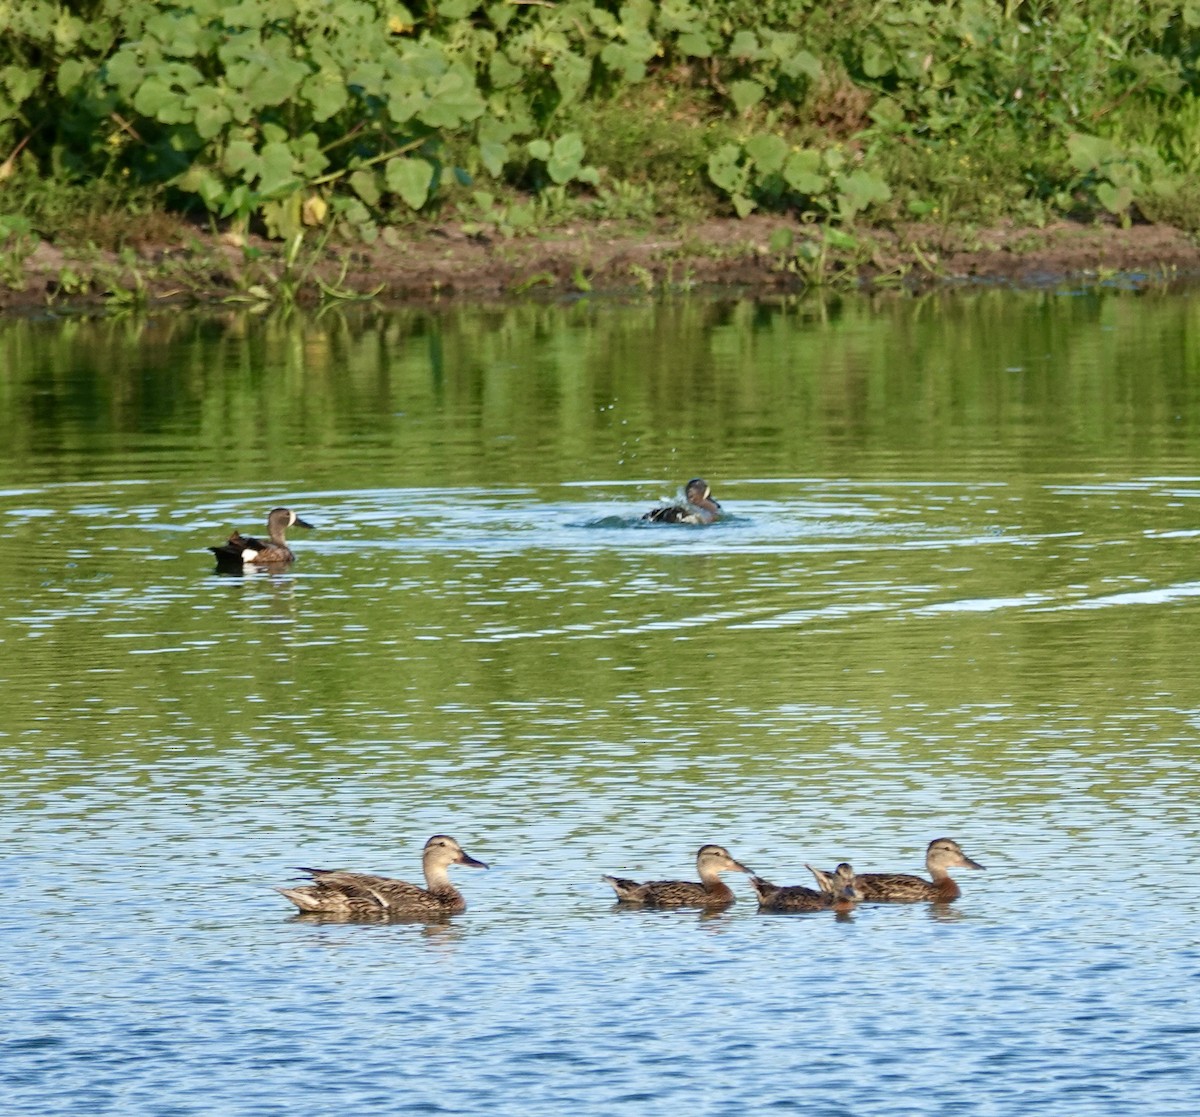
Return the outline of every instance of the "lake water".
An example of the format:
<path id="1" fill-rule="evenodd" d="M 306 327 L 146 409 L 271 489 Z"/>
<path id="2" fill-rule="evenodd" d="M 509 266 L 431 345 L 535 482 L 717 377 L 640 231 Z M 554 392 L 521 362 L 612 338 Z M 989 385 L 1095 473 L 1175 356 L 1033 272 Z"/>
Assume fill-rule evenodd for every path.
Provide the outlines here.
<path id="1" fill-rule="evenodd" d="M 753 1114 L 1192 1115 L 1200 1106 L 1200 824 L 1200 299 L 1183 293 L 1111 291 L 962 292 L 920 299 L 575 304 L 261 319 L 241 314 L 0 321 L 0 976 L 0 1096 L 8 1114 Z M 716 915 L 618 910 L 600 875 L 693 878 L 696 847 L 716 841 L 768 879 L 807 884 L 804 863 L 919 872 L 928 840 L 947 834 L 985 865 L 952 906 L 861 906 L 853 915 L 763 916 L 736 873 L 737 905 Z M 419 880 L 420 846 L 434 832 L 453 833 L 490 871 L 456 870 L 470 909 L 445 925 L 312 923 L 274 892 L 301 865 L 338 865 Z M 267 510 L 281 503 L 316 525 L 289 535 L 299 559 L 287 573 L 219 577 L 206 550 L 236 528 L 261 534 Z M 637 517 L 702 473 L 729 515 L 711 528 L 647 526 Z"/>

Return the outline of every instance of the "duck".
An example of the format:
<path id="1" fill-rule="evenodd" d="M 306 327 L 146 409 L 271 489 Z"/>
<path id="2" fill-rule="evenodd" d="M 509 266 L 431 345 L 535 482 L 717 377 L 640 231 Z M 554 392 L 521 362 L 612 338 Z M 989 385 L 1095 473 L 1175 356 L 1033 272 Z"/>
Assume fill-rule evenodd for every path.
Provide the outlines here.
<path id="1" fill-rule="evenodd" d="M 605 875 L 601 878 L 612 886 L 620 902 L 653 907 L 689 907 L 722 908 L 732 904 L 736 898 L 732 890 L 719 879 L 720 874 L 727 871 L 736 871 L 751 874 L 751 870 L 740 863 L 722 846 L 709 844 L 698 849 L 696 864 L 700 882 L 665 880 L 640 883 L 628 879 Z"/>
<path id="2" fill-rule="evenodd" d="M 284 564 L 292 562 L 296 556 L 286 544 L 285 534 L 287 527 L 296 526 L 311 529 L 312 525 L 299 518 L 296 513 L 287 508 L 276 507 L 268 515 L 268 525 L 269 543 L 233 532 L 224 544 L 207 548 L 214 554 L 219 569 L 241 569 L 247 565 L 258 566 L 270 564 Z"/>
<path id="3" fill-rule="evenodd" d="M 687 482 L 684 488 L 685 503 L 656 507 L 642 516 L 642 520 L 657 523 L 712 524 L 721 514 L 721 505 L 712 497 L 709 485 L 703 478 L 693 478 Z"/>
<path id="4" fill-rule="evenodd" d="M 299 867 L 299 871 L 308 874 L 314 883 L 290 888 L 276 887 L 277 891 L 297 906 L 300 912 L 363 918 L 430 916 L 435 917 L 459 914 L 466 910 L 465 898 L 450 882 L 447 869 L 454 864 L 486 869 L 486 864 L 468 855 L 455 838 L 439 833 L 429 838 L 424 847 L 422 859 L 426 888 L 384 876 L 344 871 Z"/>
<path id="5" fill-rule="evenodd" d="M 969 858 L 955 839 L 943 837 L 932 840 L 927 849 L 926 862 L 931 880 L 904 873 L 868 873 L 855 875 L 855 885 L 863 901 L 903 903 L 919 902 L 950 903 L 961 897 L 961 888 L 948 874 L 948 869 L 957 867 L 983 871 L 984 866 Z M 808 866 L 823 890 L 836 890 L 835 875 Z"/>
<path id="6" fill-rule="evenodd" d="M 852 866 L 842 862 L 829 878 L 830 887 L 817 890 L 800 885 L 780 886 L 770 883 L 755 875 L 751 875 L 750 882 L 759 898 L 759 911 L 788 912 L 832 910 L 843 912 L 851 911 L 862 897 L 856 886 L 856 877 Z"/>

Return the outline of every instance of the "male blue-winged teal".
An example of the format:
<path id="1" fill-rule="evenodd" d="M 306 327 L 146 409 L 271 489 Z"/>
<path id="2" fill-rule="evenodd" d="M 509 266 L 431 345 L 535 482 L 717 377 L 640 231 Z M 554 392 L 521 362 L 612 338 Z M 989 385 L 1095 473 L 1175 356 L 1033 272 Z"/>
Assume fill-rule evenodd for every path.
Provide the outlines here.
<path id="1" fill-rule="evenodd" d="M 447 870 L 454 863 L 484 869 L 487 865 L 469 856 L 454 838 L 444 835 L 434 835 L 425 843 L 422 865 L 427 888 L 387 877 L 338 870 L 300 869 L 311 877 L 315 883 L 292 888 L 275 888 L 305 913 L 318 913 L 345 917 L 434 916 L 457 914 L 467 910 L 464 898 L 450 882 Z"/>
<path id="2" fill-rule="evenodd" d="M 712 497 L 709 485 L 703 478 L 695 478 L 688 481 L 684 489 L 685 503 L 656 507 L 642 516 L 643 520 L 658 523 L 712 524 L 721 514 L 721 505 Z"/>
<path id="3" fill-rule="evenodd" d="M 721 908 L 733 903 L 736 895 L 718 877 L 726 871 L 752 872 L 732 857 L 725 848 L 715 845 L 704 845 L 698 850 L 696 861 L 700 882 L 666 880 L 641 883 L 627 879 L 606 875 L 601 878 L 612 886 L 620 901 L 652 907 L 692 907 Z"/>
<path id="4" fill-rule="evenodd" d="M 268 514 L 269 543 L 242 535 L 235 531 L 224 544 L 207 548 L 215 554 L 218 567 L 225 569 L 241 569 L 247 566 L 291 563 L 295 556 L 287 545 L 285 535 L 286 529 L 293 525 L 309 529 L 313 526 L 298 518 L 294 512 L 287 508 L 277 507 Z"/>
<path id="5" fill-rule="evenodd" d="M 829 879 L 830 887 L 818 891 L 804 886 L 778 886 L 752 875 L 750 881 L 758 897 L 760 910 L 778 912 L 790 912 L 832 910 L 840 912 L 850 911 L 863 897 L 857 888 L 854 870 L 849 864 L 841 863 Z"/>
<path id="6" fill-rule="evenodd" d="M 960 898 L 961 888 L 948 874 L 948 869 L 958 867 L 982 871 L 984 867 L 966 856 L 957 842 L 949 838 L 938 838 L 929 844 L 926 857 L 926 865 L 932 879 L 928 880 L 917 876 L 899 873 L 861 873 L 856 875 L 855 882 L 862 899 L 869 902 L 922 902 L 948 903 Z M 831 890 L 836 887 L 834 879 L 836 874 L 829 874 L 809 866 L 822 889 Z"/>

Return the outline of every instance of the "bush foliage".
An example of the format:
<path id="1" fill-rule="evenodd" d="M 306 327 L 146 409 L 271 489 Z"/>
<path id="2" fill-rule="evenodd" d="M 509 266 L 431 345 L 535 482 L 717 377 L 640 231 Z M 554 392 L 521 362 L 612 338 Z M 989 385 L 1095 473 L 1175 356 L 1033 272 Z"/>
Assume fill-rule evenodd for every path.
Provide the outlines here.
<path id="1" fill-rule="evenodd" d="M 597 214 L 651 214 L 684 206 L 747 213 L 769 207 L 836 223 L 915 216 L 947 220 L 1042 220 L 1066 212 L 1162 217 L 1200 228 L 1200 197 L 1193 184 L 1200 159 L 1200 0 L 1079 0 L 1075 4 L 1009 0 L 412 0 L 0 0 L 0 191 L 0 214 L 13 211 L 21 182 L 112 183 L 286 237 L 308 226 L 340 227 L 369 238 L 385 223 L 450 206 L 517 226 L 541 212 L 591 205 Z"/>

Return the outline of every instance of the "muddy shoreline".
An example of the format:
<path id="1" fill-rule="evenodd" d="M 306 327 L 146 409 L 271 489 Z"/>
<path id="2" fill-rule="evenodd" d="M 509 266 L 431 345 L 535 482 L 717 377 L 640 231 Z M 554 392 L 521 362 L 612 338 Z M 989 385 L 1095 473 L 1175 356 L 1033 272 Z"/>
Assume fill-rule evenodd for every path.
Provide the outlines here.
<path id="1" fill-rule="evenodd" d="M 17 268 L 11 260 L 0 296 L 0 311 L 19 312 L 101 306 L 201 305 L 224 302 L 307 304 L 338 295 L 371 296 L 378 305 L 606 294 L 651 294 L 721 288 L 762 295 L 796 293 L 820 284 L 845 288 L 927 290 L 945 286 L 987 284 L 1046 286 L 1120 282 L 1131 285 L 1190 283 L 1200 279 L 1200 248 L 1189 234 L 1163 225 L 1116 226 L 1062 222 L 1039 229 L 1009 227 L 963 231 L 918 226 L 859 234 L 857 246 L 814 259 L 815 231 L 778 217 L 753 217 L 647 229 L 604 223 L 557 230 L 542 236 L 509 237 L 451 224 L 398 233 L 387 243 L 349 249 L 302 247 L 288 265 L 281 244 L 191 231 L 176 244 L 146 244 L 123 254 L 62 250 L 42 241 Z"/>

